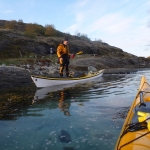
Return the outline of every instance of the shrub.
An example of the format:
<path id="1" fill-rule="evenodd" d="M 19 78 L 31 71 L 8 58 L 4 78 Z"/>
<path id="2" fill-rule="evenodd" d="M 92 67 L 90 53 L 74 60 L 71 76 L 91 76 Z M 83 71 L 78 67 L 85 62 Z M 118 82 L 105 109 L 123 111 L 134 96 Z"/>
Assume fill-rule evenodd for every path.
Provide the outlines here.
<path id="1" fill-rule="evenodd" d="M 31 24 L 27 24 L 25 27 L 25 35 L 30 36 L 28 37 L 34 38 L 35 37 L 35 33 L 41 34 L 44 35 L 44 31 L 45 31 L 43 26 L 42 28 L 42 26 L 35 23 L 33 24 L 29 23 Z"/>
<path id="2" fill-rule="evenodd" d="M 45 30 L 44 27 L 40 26 L 36 26 L 36 33 L 43 35 L 44 35 Z"/>
<path id="3" fill-rule="evenodd" d="M 45 25 L 45 35 L 48 36 L 55 36 L 56 35 L 56 31 L 54 25 Z"/>
<path id="4" fill-rule="evenodd" d="M 35 34 L 35 30 L 34 26 L 35 28 L 34 24 L 28 24 L 25 26 L 25 30 L 24 34 L 29 37 L 32 38 L 36 37 L 35 36 L 34 32 Z"/>
<path id="5" fill-rule="evenodd" d="M 5 28 L 8 29 L 15 29 L 16 20 L 15 22 L 15 20 L 11 20 L 13 21 L 5 22 Z"/>

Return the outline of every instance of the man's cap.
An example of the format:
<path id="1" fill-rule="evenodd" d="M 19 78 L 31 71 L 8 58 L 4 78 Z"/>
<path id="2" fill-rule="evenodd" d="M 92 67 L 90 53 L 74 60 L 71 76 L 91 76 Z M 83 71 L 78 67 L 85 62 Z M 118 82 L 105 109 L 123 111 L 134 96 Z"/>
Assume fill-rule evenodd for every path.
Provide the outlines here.
<path id="1" fill-rule="evenodd" d="M 68 41 L 68 38 L 66 37 L 65 36 L 64 41 Z"/>

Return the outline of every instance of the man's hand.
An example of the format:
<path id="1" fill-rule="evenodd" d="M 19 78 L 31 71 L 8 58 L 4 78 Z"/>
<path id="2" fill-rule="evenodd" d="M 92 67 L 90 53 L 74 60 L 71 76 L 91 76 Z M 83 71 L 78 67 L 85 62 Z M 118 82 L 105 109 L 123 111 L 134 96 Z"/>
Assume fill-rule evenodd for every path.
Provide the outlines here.
<path id="1" fill-rule="evenodd" d="M 64 63 L 63 62 L 63 58 L 59 58 L 60 64 Z"/>
<path id="2" fill-rule="evenodd" d="M 63 61 L 63 58 L 62 57 L 58 58 L 61 60 L 59 61 Z"/>

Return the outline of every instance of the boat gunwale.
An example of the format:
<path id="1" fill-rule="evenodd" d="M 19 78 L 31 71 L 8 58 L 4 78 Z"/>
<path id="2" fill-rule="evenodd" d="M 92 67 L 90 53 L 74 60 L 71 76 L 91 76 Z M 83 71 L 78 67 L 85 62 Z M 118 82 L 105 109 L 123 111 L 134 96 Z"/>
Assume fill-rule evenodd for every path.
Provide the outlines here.
<path id="1" fill-rule="evenodd" d="M 90 76 L 87 75 L 87 76 L 75 78 L 54 78 L 43 76 L 30 75 L 32 76 L 30 77 L 43 79 L 54 80 L 63 80 L 61 81 L 66 80 L 70 80 L 68 81 L 73 80 L 79 80 L 86 79 L 98 76 L 102 74 L 103 74 L 104 70 L 105 69 L 101 70 L 100 70 L 94 74 Z"/>

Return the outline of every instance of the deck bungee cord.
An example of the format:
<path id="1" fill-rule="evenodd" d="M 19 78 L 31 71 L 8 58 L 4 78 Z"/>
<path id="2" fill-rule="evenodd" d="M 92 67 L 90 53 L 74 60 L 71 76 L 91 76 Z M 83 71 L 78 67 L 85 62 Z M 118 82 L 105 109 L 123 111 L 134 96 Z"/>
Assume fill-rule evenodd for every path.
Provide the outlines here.
<path id="1" fill-rule="evenodd" d="M 120 146 L 119 149 L 117 146 L 117 150 L 120 150 L 125 146 L 137 140 L 150 133 L 150 117 L 150 113 L 142 112 L 138 111 L 137 113 L 139 116 L 138 118 L 139 122 L 132 123 L 128 124 L 126 124 L 126 128 L 125 129 L 120 137 L 120 139 L 118 143 L 118 145 L 120 144 L 120 140 L 121 140 L 123 136 L 129 132 L 134 132 L 146 129 L 148 129 L 149 131 L 134 139 Z M 138 92 L 136 99 L 140 94 L 140 100 L 139 109 L 142 106 L 146 107 L 146 103 L 145 105 L 143 98 L 145 94 L 150 93 L 150 92 L 140 91 L 139 90 L 139 94 Z M 145 83 L 147 83 L 149 85 L 146 81 Z"/>
<path id="2" fill-rule="evenodd" d="M 133 132 L 141 130 L 147 129 L 147 122 L 146 121 L 150 119 L 150 117 L 145 120 L 141 122 L 138 122 L 125 125 L 128 127 L 124 130 L 124 131 L 120 137 L 120 140 L 121 140 L 122 137 L 129 132 Z M 117 146 L 117 149 L 118 150 L 120 150 L 122 150 L 120 149 L 127 145 L 133 142 L 146 135 L 150 133 L 150 131 L 146 132 L 148 133 L 143 134 L 140 136 L 126 143 L 121 146 L 120 147 L 119 149 L 118 148 Z M 118 145 L 119 145 L 120 141 L 119 141 Z"/>

